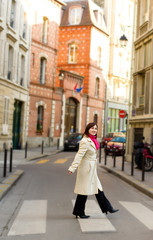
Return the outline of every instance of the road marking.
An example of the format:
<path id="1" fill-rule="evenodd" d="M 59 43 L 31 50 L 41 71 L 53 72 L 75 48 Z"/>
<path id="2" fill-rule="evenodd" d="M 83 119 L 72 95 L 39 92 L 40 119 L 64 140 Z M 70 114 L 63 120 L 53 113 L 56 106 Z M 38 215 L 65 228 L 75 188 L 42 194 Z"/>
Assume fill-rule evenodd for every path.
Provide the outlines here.
<path id="1" fill-rule="evenodd" d="M 105 214 L 102 213 L 98 205 L 95 200 L 87 200 L 86 207 L 86 215 L 90 215 L 90 218 L 86 219 L 82 219 L 78 218 L 78 219 L 82 232 L 115 232 L 116 230 L 114 226 L 112 224 L 107 218 Z M 75 200 L 72 200 L 72 203 L 74 207 Z"/>
<path id="2" fill-rule="evenodd" d="M 153 211 L 152 211 L 146 207 L 142 204 L 138 202 L 122 202 L 121 200 L 120 204 L 124 206 L 122 207 L 124 207 L 134 216 L 149 229 L 152 230 L 153 230 Z"/>
<path id="3" fill-rule="evenodd" d="M 62 164 L 66 162 L 67 161 L 69 160 L 67 159 L 63 159 L 65 158 L 61 159 L 63 158 L 59 159 L 58 158 L 55 162 L 54 160 L 54 164 Z"/>
<path id="4" fill-rule="evenodd" d="M 45 159 L 41 160 L 35 163 L 38 164 L 43 164 L 49 161 L 51 159 Z"/>
<path id="5" fill-rule="evenodd" d="M 18 235 L 33 234 L 41 234 L 46 232 L 46 225 L 47 205 L 47 200 L 28 200 L 24 201 L 18 214 L 8 234 L 10 236 Z"/>

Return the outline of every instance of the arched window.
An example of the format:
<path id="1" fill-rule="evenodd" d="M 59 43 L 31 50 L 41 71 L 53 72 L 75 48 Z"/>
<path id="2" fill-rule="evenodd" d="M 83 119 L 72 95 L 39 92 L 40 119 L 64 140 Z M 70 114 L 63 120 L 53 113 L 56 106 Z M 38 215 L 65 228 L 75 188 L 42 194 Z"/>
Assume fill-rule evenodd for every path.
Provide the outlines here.
<path id="1" fill-rule="evenodd" d="M 69 13 L 69 21 L 71 25 L 78 25 L 81 21 L 83 10 L 83 8 L 81 7 L 72 7 L 74 8 L 70 8 Z"/>
<path id="2" fill-rule="evenodd" d="M 98 123 L 98 114 L 94 114 L 94 119 L 93 119 L 95 123 Z"/>
<path id="3" fill-rule="evenodd" d="M 43 106 L 38 106 L 37 119 L 37 131 L 42 132 L 43 130 L 43 122 L 44 108 Z"/>
<path id="4" fill-rule="evenodd" d="M 100 80 L 97 76 L 95 83 L 95 97 L 98 97 L 99 95 L 99 84 Z"/>
<path id="5" fill-rule="evenodd" d="M 72 44 L 70 45 L 69 46 L 69 57 L 68 62 L 71 63 L 77 63 L 77 50 L 78 48 L 76 44 Z"/>
<path id="6" fill-rule="evenodd" d="M 11 46 L 9 46 L 8 57 L 8 71 L 7 78 L 10 80 L 12 80 L 13 64 L 13 47 Z"/>
<path id="7" fill-rule="evenodd" d="M 43 56 L 40 60 L 40 76 L 39 80 L 40 84 L 45 84 L 45 79 L 46 65 L 46 60 Z"/>
<path id="8" fill-rule="evenodd" d="M 47 37 L 48 27 L 48 23 L 49 21 L 47 17 L 44 17 L 43 19 L 42 32 L 42 42 L 46 44 L 47 42 Z"/>

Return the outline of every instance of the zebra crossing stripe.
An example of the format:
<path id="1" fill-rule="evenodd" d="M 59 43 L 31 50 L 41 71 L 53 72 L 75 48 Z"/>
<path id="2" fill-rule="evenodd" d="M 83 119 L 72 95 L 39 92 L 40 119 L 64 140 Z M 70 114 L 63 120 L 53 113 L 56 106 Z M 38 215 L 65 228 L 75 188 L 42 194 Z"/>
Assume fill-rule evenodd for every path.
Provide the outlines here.
<path id="1" fill-rule="evenodd" d="M 148 228 L 148 229 L 153 230 L 153 211 L 152 211 L 146 207 L 142 204 L 138 202 L 124 202 L 120 201 L 120 204 L 124 207 L 135 217 Z"/>
<path id="2" fill-rule="evenodd" d="M 82 232 L 115 232 L 116 230 L 114 226 L 112 224 L 107 218 L 105 214 L 102 213 L 98 205 L 95 200 L 87 200 L 86 207 L 86 215 L 90 215 L 90 218 L 86 219 L 82 219 L 78 218 L 78 219 Z M 74 207 L 75 200 L 72 200 L 72 203 Z"/>
<path id="3" fill-rule="evenodd" d="M 31 234 L 39 234 L 46 233 L 46 226 L 47 206 L 47 200 L 28 200 L 24 201 L 18 214 L 8 234 L 10 236 L 20 235 Z"/>

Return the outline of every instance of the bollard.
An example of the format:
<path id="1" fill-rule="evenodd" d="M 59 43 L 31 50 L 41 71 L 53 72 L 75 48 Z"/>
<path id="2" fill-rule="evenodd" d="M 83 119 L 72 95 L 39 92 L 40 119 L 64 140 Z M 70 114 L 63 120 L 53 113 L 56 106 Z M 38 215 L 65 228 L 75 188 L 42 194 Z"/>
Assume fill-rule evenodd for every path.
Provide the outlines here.
<path id="1" fill-rule="evenodd" d="M 44 140 L 42 140 L 42 145 L 41 150 L 41 154 L 43 154 L 44 150 Z"/>
<path id="2" fill-rule="evenodd" d="M 7 167 L 7 149 L 5 149 L 4 152 L 4 162 L 3 173 L 3 177 L 6 177 Z"/>
<path id="3" fill-rule="evenodd" d="M 58 137 L 57 142 L 57 150 L 59 150 L 60 139 Z"/>
<path id="4" fill-rule="evenodd" d="M 106 145 L 105 148 L 104 152 L 105 150 L 105 166 L 107 163 L 107 155 L 106 151 L 107 147 L 107 143 Z"/>
<path id="5" fill-rule="evenodd" d="M 123 148 L 122 155 L 122 171 L 124 171 L 124 165 L 125 157 L 124 159 L 125 155 L 124 157 L 125 153 Z"/>
<path id="6" fill-rule="evenodd" d="M 134 152 L 132 152 L 132 156 L 131 167 L 131 176 L 134 176 Z"/>
<path id="7" fill-rule="evenodd" d="M 114 160 L 113 167 L 116 167 L 116 150 L 117 149 L 113 148 L 113 158 Z"/>
<path id="8" fill-rule="evenodd" d="M 10 161 L 9 172 L 12 172 L 12 166 L 13 152 L 13 148 L 10 148 Z"/>
<path id="9" fill-rule="evenodd" d="M 25 158 L 27 158 L 27 154 L 28 146 L 28 142 L 26 142 L 25 147 Z"/>
<path id="10" fill-rule="evenodd" d="M 143 153 L 142 162 L 142 181 L 144 181 L 145 177 L 145 158 Z"/>
<path id="11" fill-rule="evenodd" d="M 101 151 L 102 143 L 100 142 L 99 155 L 99 163 L 101 163 Z"/>

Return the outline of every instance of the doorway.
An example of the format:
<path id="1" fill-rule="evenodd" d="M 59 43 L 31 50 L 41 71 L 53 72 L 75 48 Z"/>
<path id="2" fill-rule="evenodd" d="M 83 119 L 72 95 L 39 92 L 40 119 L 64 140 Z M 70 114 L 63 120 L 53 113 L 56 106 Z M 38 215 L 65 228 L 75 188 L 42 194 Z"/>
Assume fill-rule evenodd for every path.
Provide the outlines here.
<path id="1" fill-rule="evenodd" d="M 76 128 L 77 112 L 77 103 L 76 99 L 72 98 L 68 98 L 66 101 L 65 114 L 65 120 L 64 137 L 66 137 L 70 135 L 70 134 L 76 132 Z"/>

